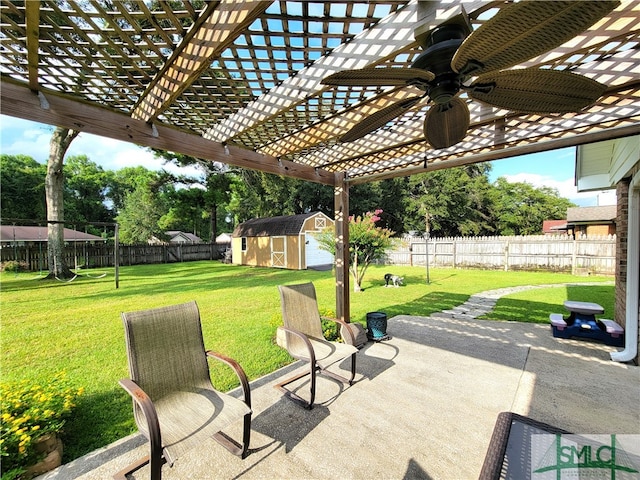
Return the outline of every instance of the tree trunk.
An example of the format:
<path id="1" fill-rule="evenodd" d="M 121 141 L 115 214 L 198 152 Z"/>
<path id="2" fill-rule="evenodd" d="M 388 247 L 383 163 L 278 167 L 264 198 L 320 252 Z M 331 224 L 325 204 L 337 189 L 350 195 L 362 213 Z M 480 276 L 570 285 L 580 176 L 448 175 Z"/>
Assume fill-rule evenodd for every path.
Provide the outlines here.
<path id="1" fill-rule="evenodd" d="M 358 292 L 362 291 L 360 280 L 361 280 L 358 274 L 358 257 L 357 252 L 354 256 L 352 265 L 349 267 L 352 273 L 353 281 L 354 279 L 353 286 L 353 290 L 354 292 Z"/>
<path id="2" fill-rule="evenodd" d="M 215 241 L 217 229 L 217 204 L 213 204 L 210 209 L 210 243 L 214 243 Z"/>
<path id="3" fill-rule="evenodd" d="M 63 257 L 64 241 L 64 209 L 63 198 L 64 188 L 63 165 L 64 157 L 71 142 L 80 132 L 60 127 L 56 127 L 52 135 L 45 179 L 45 186 L 48 228 L 48 242 L 47 247 L 49 271 L 48 279 L 55 278 L 63 279 L 73 278 L 74 274 L 66 264 Z"/>

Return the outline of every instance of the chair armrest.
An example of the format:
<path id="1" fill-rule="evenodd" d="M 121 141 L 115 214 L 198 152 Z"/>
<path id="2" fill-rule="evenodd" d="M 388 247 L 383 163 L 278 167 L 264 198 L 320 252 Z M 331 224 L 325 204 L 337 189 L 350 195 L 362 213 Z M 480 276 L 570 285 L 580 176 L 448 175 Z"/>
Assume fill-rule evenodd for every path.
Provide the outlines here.
<path id="1" fill-rule="evenodd" d="M 303 341 L 306 346 L 309 353 L 309 357 L 308 361 L 314 366 L 316 361 L 314 349 L 309 340 L 305 334 L 299 331 L 283 326 L 279 326 L 278 329 L 297 336 Z M 292 354 L 288 347 L 287 350 L 295 359 L 300 357 Z"/>
<path id="2" fill-rule="evenodd" d="M 251 407 L 251 398 L 249 382 L 245 373 L 241 366 L 234 360 L 226 356 L 216 352 L 210 351 L 206 351 L 206 356 L 213 358 L 226 364 L 233 369 L 239 380 L 242 388 L 244 401 L 250 409 Z"/>
<path id="3" fill-rule="evenodd" d="M 119 383 L 124 390 L 131 396 L 133 400 L 138 406 L 142 412 L 146 420 L 151 452 L 152 457 L 160 458 L 162 454 L 162 447 L 160 427 L 156 410 L 150 397 L 145 393 L 143 389 L 130 379 L 126 378 L 120 380 Z"/>
<path id="4" fill-rule="evenodd" d="M 351 342 L 345 342 L 351 345 L 355 345 L 355 337 L 348 323 L 343 320 L 335 318 L 329 317 L 324 317 L 324 316 L 320 318 L 327 320 L 332 321 L 339 324 L 344 327 L 344 331 L 348 332 L 348 334 L 351 338 Z"/>

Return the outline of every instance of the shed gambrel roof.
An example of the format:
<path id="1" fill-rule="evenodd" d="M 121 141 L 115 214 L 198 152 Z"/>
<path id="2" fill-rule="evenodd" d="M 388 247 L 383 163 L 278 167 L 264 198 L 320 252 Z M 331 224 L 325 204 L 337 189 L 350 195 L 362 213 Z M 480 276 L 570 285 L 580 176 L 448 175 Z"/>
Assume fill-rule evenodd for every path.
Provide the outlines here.
<path id="1" fill-rule="evenodd" d="M 321 212 L 312 212 L 308 213 L 294 215 L 252 219 L 238 225 L 231 236 L 236 237 L 281 236 L 297 235 L 302 233 L 302 228 L 306 220 L 314 216 L 318 215 L 329 218 Z"/>

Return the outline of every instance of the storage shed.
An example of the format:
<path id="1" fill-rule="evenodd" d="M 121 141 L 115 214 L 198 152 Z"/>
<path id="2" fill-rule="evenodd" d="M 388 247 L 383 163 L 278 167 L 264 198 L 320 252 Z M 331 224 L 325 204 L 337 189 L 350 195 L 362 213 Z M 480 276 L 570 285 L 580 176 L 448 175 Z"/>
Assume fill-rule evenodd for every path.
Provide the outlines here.
<path id="1" fill-rule="evenodd" d="M 332 254 L 319 248 L 319 244 L 315 236 L 319 232 L 325 228 L 334 226 L 334 221 L 322 212 L 313 212 L 304 214 L 253 219 L 238 225 L 232 235 L 232 264 L 294 269 L 301 270 L 316 266 L 333 264 L 334 258 Z"/>

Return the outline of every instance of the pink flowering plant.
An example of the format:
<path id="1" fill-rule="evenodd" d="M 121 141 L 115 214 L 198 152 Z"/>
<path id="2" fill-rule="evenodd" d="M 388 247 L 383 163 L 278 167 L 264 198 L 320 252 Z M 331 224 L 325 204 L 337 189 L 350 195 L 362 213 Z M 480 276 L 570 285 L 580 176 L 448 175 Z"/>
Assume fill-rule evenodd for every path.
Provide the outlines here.
<path id="1" fill-rule="evenodd" d="M 384 257 L 386 251 L 390 248 L 394 232 L 388 229 L 376 226 L 379 221 L 382 210 L 378 209 L 360 216 L 349 216 L 349 243 L 350 261 L 349 270 L 354 283 L 354 291 L 361 291 L 361 285 L 368 267 L 371 263 Z M 319 247 L 336 255 L 335 233 L 332 229 L 326 229 L 318 235 Z"/>
<path id="2" fill-rule="evenodd" d="M 70 386 L 65 373 L 61 372 L 53 377 L 50 381 L 44 384 L 37 384 L 26 381 L 0 384 L 0 416 L 1 420 L 0 435 L 0 450 L 2 465 L 2 479 L 9 478 L 15 478 L 27 466 L 35 463 L 40 460 L 39 455 L 35 448 L 35 442 L 41 437 L 48 434 L 61 432 L 67 418 L 76 404 L 76 400 L 83 392 L 83 388 L 75 388 Z"/>

